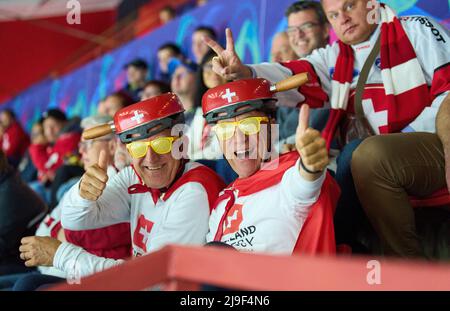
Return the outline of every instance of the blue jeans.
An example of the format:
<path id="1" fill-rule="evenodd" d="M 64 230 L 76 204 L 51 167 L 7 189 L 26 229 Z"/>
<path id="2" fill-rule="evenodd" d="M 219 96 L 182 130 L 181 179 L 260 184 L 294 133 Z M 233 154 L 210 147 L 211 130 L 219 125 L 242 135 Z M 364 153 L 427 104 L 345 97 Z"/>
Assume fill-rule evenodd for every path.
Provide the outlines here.
<path id="1" fill-rule="evenodd" d="M 25 275 L 17 280 L 14 285 L 12 291 L 34 291 L 41 288 L 48 287 L 48 285 L 64 282 L 65 279 L 49 275 L 42 274 L 38 273 L 32 273 Z"/>
<path id="2" fill-rule="evenodd" d="M 352 141 L 343 147 L 340 154 L 337 159 L 337 168 L 335 178 L 341 189 L 341 195 L 338 202 L 334 218 L 335 233 L 337 245 L 342 244 L 349 244 L 354 249 L 358 248 L 356 238 L 358 230 L 358 227 L 366 217 L 359 201 L 355 188 L 353 178 L 351 171 L 351 161 L 353 153 L 361 143 L 362 139 Z"/>
<path id="3" fill-rule="evenodd" d="M 34 271 L 32 272 L 25 273 L 21 273 L 6 275 L 0 276 L 0 291 L 12 290 L 16 281 L 25 276 L 30 274 L 37 273 L 39 273 Z"/>

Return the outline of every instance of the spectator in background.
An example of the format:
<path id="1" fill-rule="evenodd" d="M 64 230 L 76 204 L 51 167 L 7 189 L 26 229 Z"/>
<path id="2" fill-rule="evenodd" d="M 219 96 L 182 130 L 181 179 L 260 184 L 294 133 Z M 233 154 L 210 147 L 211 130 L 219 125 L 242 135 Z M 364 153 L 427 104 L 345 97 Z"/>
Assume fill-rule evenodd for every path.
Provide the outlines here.
<path id="1" fill-rule="evenodd" d="M 9 165 L 5 154 L 0 149 L 0 275 L 4 275 L 22 272 L 29 270 L 28 268 L 24 267 L 20 260 L 18 248 L 20 244 L 20 240 L 23 236 L 31 234 L 35 231 L 37 225 L 47 212 L 47 208 L 42 200 L 21 180 L 19 175 L 13 167 Z"/>
<path id="2" fill-rule="evenodd" d="M 37 170 L 33 163 L 28 149 L 22 159 L 18 167 L 22 180 L 27 183 L 37 180 Z M 45 137 L 43 127 L 43 120 L 41 117 L 32 127 L 30 137 L 31 135 L 31 144 L 47 144 L 47 140 Z"/>
<path id="3" fill-rule="evenodd" d="M 201 107 L 202 97 L 205 92 L 209 89 L 217 86 L 226 83 L 227 81 L 212 71 L 212 58 L 217 55 L 216 53 L 209 49 L 201 61 L 196 74 L 196 89 L 194 93 L 194 115 L 192 121 L 186 134 L 189 138 L 190 142 L 189 155 L 190 159 L 217 159 L 223 157 L 216 139 L 211 132 L 211 127 L 205 123 Z M 203 162 L 202 163 L 210 166 L 209 163 Z"/>
<path id="4" fill-rule="evenodd" d="M 156 80 L 151 80 L 146 83 L 141 94 L 141 100 L 149 99 L 149 98 L 166 93 L 171 91 L 170 87 L 171 86 L 166 83 L 162 81 Z"/>
<path id="5" fill-rule="evenodd" d="M 144 86 L 146 82 L 148 71 L 148 63 L 141 59 L 135 59 L 126 65 L 125 68 L 127 71 L 127 85 L 120 91 L 127 94 L 133 99 L 133 102 L 136 102 L 140 100 L 141 95 Z"/>
<path id="6" fill-rule="evenodd" d="M 174 8 L 169 5 L 161 9 L 159 13 L 159 16 L 161 24 L 163 25 L 167 23 L 176 17 L 176 12 Z"/>
<path id="7" fill-rule="evenodd" d="M 75 119 L 68 121 L 64 112 L 58 109 L 50 109 L 43 114 L 43 128 L 46 141 L 41 141 L 31 144 L 29 150 L 32 161 L 38 171 L 38 183 L 31 183 L 30 186 L 44 198 L 45 202 L 50 202 L 48 188 L 54 180 L 57 169 L 66 162 L 70 160 L 74 156 L 76 157 L 77 153 L 78 143 L 80 139 L 80 135 L 79 120 Z"/>
<path id="8" fill-rule="evenodd" d="M 133 103 L 133 100 L 127 95 L 122 92 L 118 92 L 110 95 L 100 102 L 98 109 L 98 115 L 106 115 L 114 118 L 115 113 L 119 110 Z M 131 164 L 128 154 L 124 145 L 117 140 L 117 145 L 115 158 L 117 159 L 117 168 L 120 169 Z M 150 91 L 151 90 L 147 90 L 147 83 L 141 92 L 141 96 Z"/>
<path id="9" fill-rule="evenodd" d="M 192 35 L 192 39 L 191 49 L 195 59 L 196 64 L 200 64 L 200 63 L 206 54 L 210 49 L 208 45 L 204 42 L 203 37 L 206 36 L 214 40 L 216 40 L 217 37 L 215 32 L 213 28 L 206 26 L 200 26 L 195 29 L 195 30 Z"/>
<path id="10" fill-rule="evenodd" d="M 295 52 L 291 47 L 287 33 L 283 31 L 275 34 L 272 41 L 271 54 L 271 62 L 284 62 L 294 60 L 298 58 Z"/>
<path id="11" fill-rule="evenodd" d="M 0 146 L 6 155 L 8 161 L 12 166 L 17 167 L 28 147 L 30 143 L 30 139 L 20 124 L 17 120 L 14 112 L 10 109 L 6 109 L 0 112 Z"/>
<path id="12" fill-rule="evenodd" d="M 295 137 L 295 132 L 298 122 L 298 110 L 299 109 L 285 106 L 281 102 L 281 106 L 279 103 L 277 109 L 276 116 L 279 126 L 279 146 L 281 153 L 295 149 L 293 144 Z M 286 32 L 280 32 L 273 37 L 271 51 L 272 62 L 285 62 L 294 60 L 298 58 L 291 46 Z"/>
<path id="13" fill-rule="evenodd" d="M 158 48 L 157 54 L 159 69 L 159 80 L 170 84 L 171 78 L 171 74 L 174 72 L 169 72 L 169 63 L 173 57 L 180 60 L 184 60 L 184 56 L 179 46 L 174 43 L 166 43 Z"/>
<path id="14" fill-rule="evenodd" d="M 312 53 L 313 50 L 324 47 L 329 43 L 329 36 L 330 26 L 320 3 L 316 1 L 297 1 L 287 8 L 285 15 L 288 20 L 288 27 L 286 31 L 288 35 L 291 46 L 299 58 L 304 57 Z"/>
<path id="15" fill-rule="evenodd" d="M 297 57 L 291 55 L 292 58 L 283 60 L 284 62 L 297 59 L 309 55 L 316 49 L 323 48 L 328 44 L 330 27 L 322 8 L 319 2 L 313 1 L 297 1 L 287 8 L 285 15 L 288 21 L 288 27 L 286 31 L 290 45 Z M 288 103 L 280 101 L 277 113 L 277 120 L 280 125 L 280 129 L 279 133 L 280 137 L 281 151 L 287 151 L 295 149 L 293 143 L 295 140 L 295 132 L 298 122 L 298 109 L 291 107 L 287 107 Z M 310 126 L 321 131 L 324 127 L 328 118 L 329 112 L 328 108 L 310 109 Z M 277 44 L 274 39 L 273 44 Z"/>
<path id="16" fill-rule="evenodd" d="M 101 104 L 98 108 L 98 114 L 103 115 L 108 115 L 112 117 L 113 117 L 116 112 L 122 108 L 132 104 L 134 101 L 129 95 L 121 91 L 119 91 L 107 96 L 104 100 L 99 103 Z"/>
<path id="17" fill-rule="evenodd" d="M 201 163 L 211 168 L 221 176 L 225 183 L 229 184 L 237 178 L 237 174 L 232 169 L 227 160 L 223 159 L 222 153 L 217 139 L 211 129 L 211 125 L 207 124 L 203 116 L 203 112 L 201 108 L 202 98 L 204 94 L 208 89 L 216 87 L 227 82 L 223 77 L 215 73 L 212 69 L 212 58 L 218 55 L 213 51 L 209 50 L 202 60 L 197 71 L 196 82 L 197 89 L 195 95 L 195 104 L 197 109 L 190 127 L 186 134 L 189 138 L 190 145 L 189 154 L 190 159 L 197 160 Z"/>
<path id="18" fill-rule="evenodd" d="M 184 114 L 185 118 L 185 124 L 189 126 L 193 120 L 197 106 L 195 105 L 194 98 L 196 89 L 193 87 L 195 84 L 195 74 L 197 67 L 194 63 L 181 62 L 177 62 L 176 67 L 171 82 L 171 86 L 172 92 L 176 94 L 179 98 L 185 110 Z"/>

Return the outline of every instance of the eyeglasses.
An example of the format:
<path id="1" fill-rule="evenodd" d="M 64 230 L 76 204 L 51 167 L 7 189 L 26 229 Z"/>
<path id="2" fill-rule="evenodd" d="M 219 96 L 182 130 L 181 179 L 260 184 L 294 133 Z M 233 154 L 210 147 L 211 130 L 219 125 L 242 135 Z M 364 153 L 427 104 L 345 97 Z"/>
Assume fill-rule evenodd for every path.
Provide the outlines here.
<path id="1" fill-rule="evenodd" d="M 308 22 L 304 24 L 299 26 L 292 26 L 287 28 L 286 31 L 287 35 L 291 37 L 296 35 L 299 32 L 304 34 L 310 32 L 314 27 L 319 25 L 318 23 Z"/>
<path id="2" fill-rule="evenodd" d="M 149 141 L 137 141 L 129 143 L 126 146 L 129 153 L 133 158 L 138 159 L 143 157 L 147 154 L 149 145 L 155 153 L 160 154 L 166 154 L 171 152 L 173 143 L 178 137 L 168 136 L 170 137 L 159 137 L 153 140 Z"/>
<path id="3" fill-rule="evenodd" d="M 216 134 L 219 140 L 223 141 L 232 138 L 235 132 L 237 126 L 241 132 L 248 136 L 256 134 L 260 132 L 261 122 L 267 122 L 269 121 L 268 117 L 249 117 L 239 121 L 227 122 L 223 122 L 216 124 L 213 128 L 213 130 Z"/>

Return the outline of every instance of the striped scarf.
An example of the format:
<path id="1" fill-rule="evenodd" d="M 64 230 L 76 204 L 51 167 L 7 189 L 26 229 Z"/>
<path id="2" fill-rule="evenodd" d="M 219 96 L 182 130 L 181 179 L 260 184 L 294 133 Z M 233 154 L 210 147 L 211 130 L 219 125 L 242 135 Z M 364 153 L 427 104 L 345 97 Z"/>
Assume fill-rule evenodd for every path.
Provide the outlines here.
<path id="1" fill-rule="evenodd" d="M 381 28 L 381 45 L 380 49 L 382 77 L 387 101 L 385 105 L 388 112 L 388 124 L 387 129 L 388 133 L 400 131 L 410 123 L 432 102 L 426 81 L 412 45 L 400 21 L 388 5 L 380 4 Z M 330 101 L 332 110 L 328 124 L 324 131 L 324 135 L 330 143 L 336 128 L 345 113 L 349 101 L 350 87 L 353 79 L 354 61 L 354 55 L 352 47 L 340 41 L 338 43 L 340 49 L 332 82 L 332 92 Z"/>

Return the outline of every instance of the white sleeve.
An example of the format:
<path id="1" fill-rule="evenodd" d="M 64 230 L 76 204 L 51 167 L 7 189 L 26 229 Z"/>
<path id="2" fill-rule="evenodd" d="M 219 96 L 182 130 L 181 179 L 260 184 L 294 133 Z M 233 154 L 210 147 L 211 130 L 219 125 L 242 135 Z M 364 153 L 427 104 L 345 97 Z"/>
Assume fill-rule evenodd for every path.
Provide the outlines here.
<path id="1" fill-rule="evenodd" d="M 154 251 L 168 244 L 199 245 L 203 245 L 206 240 L 206 235 L 208 231 L 209 208 L 208 197 L 206 191 L 201 184 L 193 182 L 189 182 L 179 189 L 172 195 L 177 204 L 171 205 L 167 215 L 167 219 L 155 234 L 155 238 L 152 240 L 151 251 Z"/>
<path id="2" fill-rule="evenodd" d="M 86 200 L 79 195 L 79 182 L 74 185 L 64 197 L 64 200 L 60 203 L 61 207 L 61 221 L 63 228 L 71 230 L 84 230 L 101 228 L 115 224 L 130 221 L 130 196 L 128 193 L 128 188 L 131 184 L 130 180 L 133 176 L 132 168 L 126 168 L 109 179 L 105 188 L 102 194 L 97 201 Z"/>
<path id="3" fill-rule="evenodd" d="M 415 51 L 418 60 L 424 74 L 425 79 L 428 85 L 432 85 L 435 70 L 450 64 L 450 36 L 448 30 L 443 27 L 437 22 L 430 17 L 416 16 L 401 17 L 402 24 Z M 426 107 L 418 117 L 403 130 L 403 132 L 421 131 L 434 133 L 436 132 L 435 123 L 437 113 L 442 102 L 449 92 L 447 91 L 436 97 L 430 107 Z"/>
<path id="4" fill-rule="evenodd" d="M 419 116 L 405 128 L 401 132 L 423 132 L 436 133 L 436 120 L 437 114 L 441 105 L 443 101 L 448 95 L 450 92 L 448 91 L 443 93 L 434 99 L 431 106 L 425 108 Z"/>
<path id="5" fill-rule="evenodd" d="M 58 248 L 54 257 L 53 264 L 54 268 L 61 270 L 70 278 L 77 277 L 84 277 L 95 273 L 100 272 L 112 267 L 122 264 L 125 260 L 118 259 L 118 260 L 101 257 L 92 254 L 80 247 L 66 242 L 63 242 Z"/>
<path id="6" fill-rule="evenodd" d="M 313 181 L 304 180 L 299 171 L 300 163 L 298 159 L 295 165 L 287 170 L 283 176 L 281 183 L 282 198 L 286 203 L 282 205 L 290 209 L 293 208 L 296 215 L 306 218 L 312 205 L 316 202 L 320 195 L 322 185 L 326 176 L 326 169 L 319 178 Z"/>
<path id="7" fill-rule="evenodd" d="M 304 58 L 306 60 L 313 66 L 315 72 L 319 78 L 322 89 L 326 93 L 331 97 L 331 89 L 332 91 L 331 83 L 332 79 L 331 78 L 330 68 L 334 68 L 336 65 L 337 57 L 339 53 L 339 47 L 336 42 L 332 45 L 328 45 L 324 48 L 316 49 L 309 55 Z"/>

